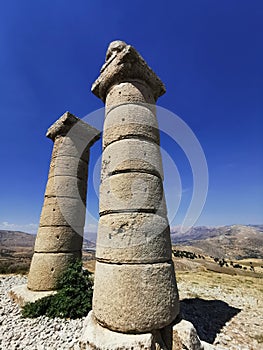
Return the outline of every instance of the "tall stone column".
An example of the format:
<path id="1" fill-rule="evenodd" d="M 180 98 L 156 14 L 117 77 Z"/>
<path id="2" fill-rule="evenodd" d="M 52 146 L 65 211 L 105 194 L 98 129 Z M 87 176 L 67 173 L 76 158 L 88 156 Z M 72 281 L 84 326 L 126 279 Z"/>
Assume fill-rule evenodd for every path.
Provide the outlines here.
<path id="1" fill-rule="evenodd" d="M 57 279 L 61 272 L 65 270 L 66 266 L 75 259 L 81 257 L 82 244 L 83 240 L 83 232 L 85 221 L 87 183 L 89 156 L 89 151 L 92 144 L 99 138 L 100 132 L 67 111 L 63 116 L 56 121 L 48 130 L 46 136 L 52 140 L 54 144 L 42 211 L 37 235 L 35 245 L 34 252 L 28 277 L 28 289 L 35 291 L 45 291 L 54 290 Z"/>
<path id="2" fill-rule="evenodd" d="M 159 132 L 155 109 L 155 101 L 166 91 L 163 84 L 134 48 L 119 41 L 110 44 L 100 76 L 93 85 L 92 92 L 105 102 L 106 111 L 104 124 L 100 198 L 100 215 L 96 251 L 96 264 L 93 303 L 93 312 L 88 316 L 81 343 L 100 349 L 120 349 L 141 349 L 140 344 L 144 344 L 144 349 L 153 349 L 157 330 L 164 329 L 174 321 L 179 311 L 178 295 L 171 252 L 170 232 L 163 189 L 163 173 L 159 142 Z M 166 347 L 170 348 L 171 344 L 166 341 Z M 136 334 L 131 339 L 130 333 Z M 106 342 L 103 346 L 103 338 Z"/>

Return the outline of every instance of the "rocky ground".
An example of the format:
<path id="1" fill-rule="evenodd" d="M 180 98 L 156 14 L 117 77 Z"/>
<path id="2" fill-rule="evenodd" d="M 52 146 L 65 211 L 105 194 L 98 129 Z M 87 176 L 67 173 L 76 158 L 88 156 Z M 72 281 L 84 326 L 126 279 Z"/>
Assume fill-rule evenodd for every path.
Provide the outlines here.
<path id="1" fill-rule="evenodd" d="M 193 272 L 181 272 L 177 273 L 178 288 L 180 293 L 181 306 L 181 310 L 183 318 L 191 322 L 195 327 L 201 340 L 215 345 L 215 349 L 240 350 L 259 350 L 263 348 L 263 332 L 262 328 L 263 320 L 263 279 L 240 276 L 232 276 L 223 274 L 208 272 L 195 271 Z"/>
<path id="2" fill-rule="evenodd" d="M 1 276 L 0 281 L 0 349 L 3 350 L 23 349 L 30 350 L 51 350 L 80 349 L 77 345 L 79 336 L 80 336 L 84 320 L 85 319 L 70 320 L 58 319 L 60 318 L 51 319 L 44 317 L 39 317 L 35 319 L 22 319 L 18 306 L 11 302 L 7 293 L 13 286 L 26 283 L 27 279 L 24 277 L 18 275 L 16 276 Z"/>
<path id="3" fill-rule="evenodd" d="M 207 272 L 193 271 L 195 272 L 182 272 L 177 274 L 178 285 L 180 293 L 182 315 L 187 320 L 193 323 L 197 330 L 200 338 L 204 341 L 214 345 L 216 350 L 257 350 L 262 349 L 263 342 L 262 323 L 263 325 L 262 279 L 218 274 Z M 5 350 L 19 349 L 42 350 L 78 349 L 78 339 L 81 333 L 84 319 L 73 320 L 51 319 L 44 317 L 33 319 L 23 319 L 17 306 L 10 301 L 7 293 L 13 286 L 26 283 L 26 278 L 18 275 L 11 276 L 0 276 L 0 349 Z"/>

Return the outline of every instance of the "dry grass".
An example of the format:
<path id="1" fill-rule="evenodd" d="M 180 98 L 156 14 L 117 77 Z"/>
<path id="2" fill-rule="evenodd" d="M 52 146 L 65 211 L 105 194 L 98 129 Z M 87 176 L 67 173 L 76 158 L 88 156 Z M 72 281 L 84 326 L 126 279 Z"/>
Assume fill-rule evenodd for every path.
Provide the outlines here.
<path id="1" fill-rule="evenodd" d="M 95 260 L 90 260 L 88 261 L 84 261 L 83 264 L 84 268 L 86 268 L 89 272 L 94 273 L 95 271 Z"/>
<path id="2" fill-rule="evenodd" d="M 192 285 L 197 285 L 204 286 L 207 290 L 211 287 L 213 288 L 219 285 L 223 289 L 231 291 L 241 288 L 248 291 L 248 293 L 262 293 L 263 289 L 263 278 L 257 278 L 245 276 L 236 275 L 232 276 L 227 274 L 221 273 L 220 275 L 214 272 L 210 271 L 202 271 L 194 272 L 190 271 L 186 272 L 178 271 L 176 274 L 177 282 L 183 282 L 188 283 Z"/>

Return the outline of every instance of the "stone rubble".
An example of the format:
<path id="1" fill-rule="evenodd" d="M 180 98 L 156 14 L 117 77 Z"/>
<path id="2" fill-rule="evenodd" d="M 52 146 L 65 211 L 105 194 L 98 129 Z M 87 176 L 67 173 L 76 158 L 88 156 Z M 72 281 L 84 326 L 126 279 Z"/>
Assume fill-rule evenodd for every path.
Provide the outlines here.
<path id="1" fill-rule="evenodd" d="M 22 319 L 18 306 L 9 299 L 8 293 L 11 288 L 17 285 L 21 285 L 27 283 L 27 278 L 18 275 L 0 277 L 0 350 L 60 350 L 80 350 L 78 343 L 84 326 L 85 317 L 81 319 L 73 320 L 55 318 L 51 319 L 43 316 L 35 319 Z M 229 293 L 219 286 L 212 288 L 208 288 L 205 286 L 198 286 L 183 282 L 178 282 L 181 299 L 190 298 L 197 294 L 199 298 L 210 300 L 222 300 L 232 306 L 243 310 L 235 316 L 228 322 L 224 326 L 213 342 L 214 346 L 202 342 L 204 349 L 225 350 L 258 350 L 262 349 L 262 343 L 258 343 L 255 336 L 260 334 L 263 321 L 262 310 L 263 306 L 254 294 L 250 295 L 240 292 Z M 198 310 L 191 310 L 196 320 L 195 325 L 197 329 L 202 326 L 203 319 L 195 317 Z M 200 340 L 204 339 L 199 333 Z"/>

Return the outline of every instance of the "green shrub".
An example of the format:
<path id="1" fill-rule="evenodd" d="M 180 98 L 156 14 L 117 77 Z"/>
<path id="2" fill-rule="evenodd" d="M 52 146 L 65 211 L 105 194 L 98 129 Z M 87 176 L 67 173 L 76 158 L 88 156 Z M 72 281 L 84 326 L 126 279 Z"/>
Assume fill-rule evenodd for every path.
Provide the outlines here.
<path id="1" fill-rule="evenodd" d="M 9 266 L 7 270 L 7 273 L 13 273 L 20 274 L 24 275 L 28 273 L 30 265 L 29 263 L 25 263 L 21 262 L 22 263 L 15 263 Z"/>
<path id="2" fill-rule="evenodd" d="M 16 262 L 10 261 L 12 262 L 1 262 L 0 265 L 0 274 L 14 274 L 12 273 L 19 274 L 25 274 L 28 272 L 30 264 L 28 263 L 20 262 Z"/>
<path id="3" fill-rule="evenodd" d="M 33 303 L 27 303 L 22 310 L 22 316 L 32 318 L 44 315 L 49 317 L 72 318 L 72 319 L 86 316 L 91 309 L 93 291 L 92 287 L 91 274 L 86 270 L 82 270 L 82 263 L 79 261 L 69 265 L 68 269 L 62 274 L 58 280 L 56 285 L 57 293 L 54 295 L 42 298 Z"/>

